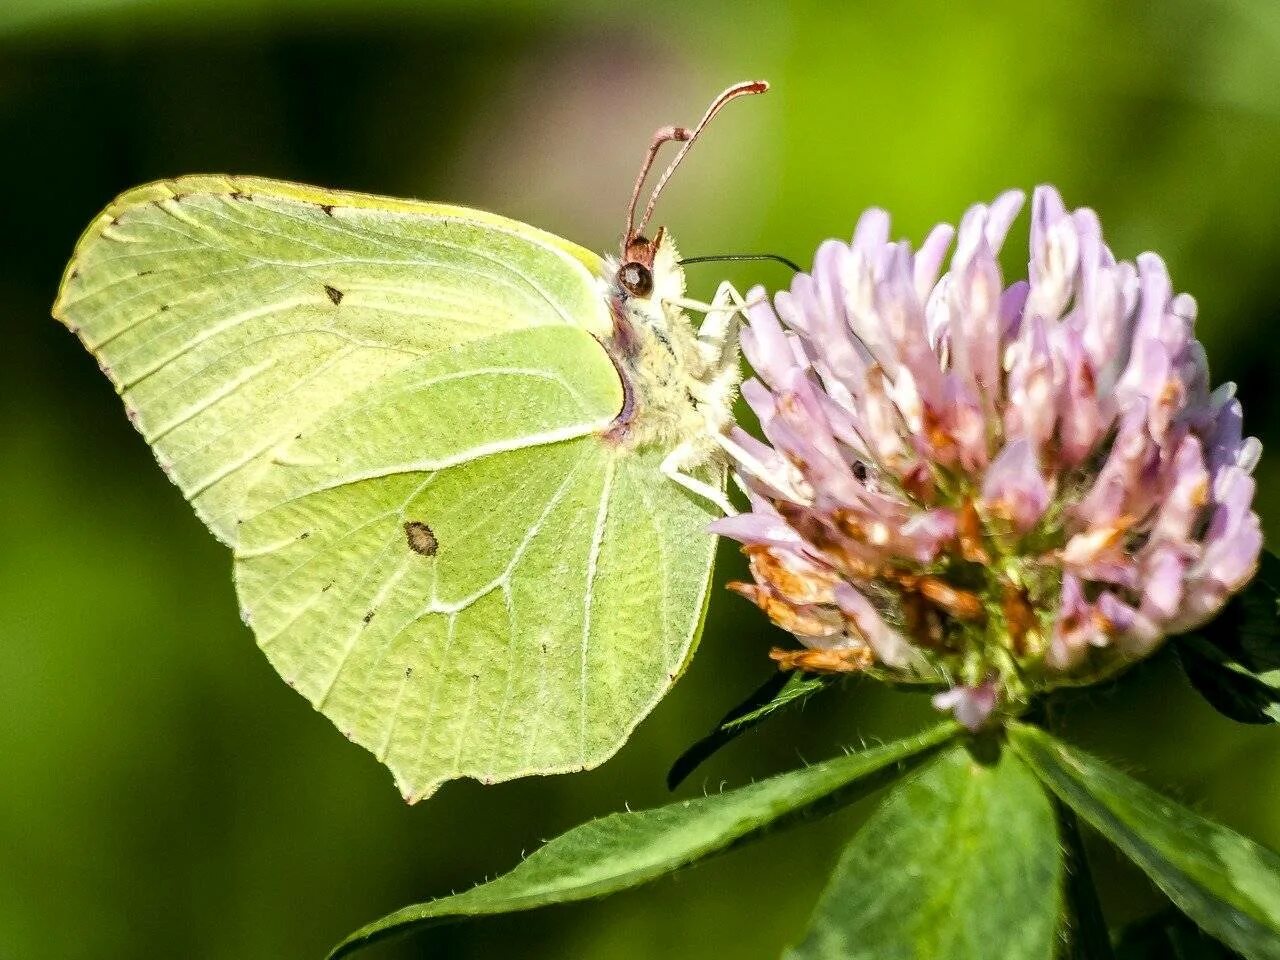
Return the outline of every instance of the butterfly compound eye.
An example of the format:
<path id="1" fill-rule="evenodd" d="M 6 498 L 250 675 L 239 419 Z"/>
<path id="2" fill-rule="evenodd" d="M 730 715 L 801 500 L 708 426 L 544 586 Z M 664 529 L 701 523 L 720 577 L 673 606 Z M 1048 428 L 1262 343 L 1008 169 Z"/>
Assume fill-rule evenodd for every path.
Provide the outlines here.
<path id="1" fill-rule="evenodd" d="M 632 261 L 621 266 L 618 271 L 617 278 L 620 285 L 632 296 L 644 297 L 651 293 L 653 288 L 653 279 L 651 271 L 644 264 Z"/>

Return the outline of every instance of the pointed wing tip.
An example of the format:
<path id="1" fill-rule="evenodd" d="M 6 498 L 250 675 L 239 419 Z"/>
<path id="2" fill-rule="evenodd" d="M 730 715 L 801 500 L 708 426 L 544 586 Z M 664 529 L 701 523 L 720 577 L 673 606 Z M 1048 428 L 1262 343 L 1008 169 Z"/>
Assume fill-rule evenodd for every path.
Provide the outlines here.
<path id="1" fill-rule="evenodd" d="M 442 784 L 443 780 L 434 780 L 421 785 L 415 784 L 406 780 L 392 770 L 396 787 L 399 792 L 404 803 L 409 806 L 415 806 L 422 801 L 434 795 Z M 380 761 L 385 765 L 385 761 Z"/>

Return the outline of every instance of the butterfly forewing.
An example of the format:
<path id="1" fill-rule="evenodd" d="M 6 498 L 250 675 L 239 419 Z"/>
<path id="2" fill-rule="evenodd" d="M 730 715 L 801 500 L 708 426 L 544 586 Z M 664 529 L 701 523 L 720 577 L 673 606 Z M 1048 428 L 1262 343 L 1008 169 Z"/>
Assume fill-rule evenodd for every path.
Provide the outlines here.
<path id="1" fill-rule="evenodd" d="M 611 325 L 591 271 L 592 255 L 531 227 L 474 211 L 333 192 L 253 179 L 194 177 L 137 188 L 113 203 L 84 234 L 68 271 L 54 311 L 97 356 L 159 460 L 217 536 L 231 544 L 245 490 L 260 476 L 271 450 L 304 430 L 308 423 L 375 379 L 428 354 L 513 329 L 564 323 L 603 335 Z"/>

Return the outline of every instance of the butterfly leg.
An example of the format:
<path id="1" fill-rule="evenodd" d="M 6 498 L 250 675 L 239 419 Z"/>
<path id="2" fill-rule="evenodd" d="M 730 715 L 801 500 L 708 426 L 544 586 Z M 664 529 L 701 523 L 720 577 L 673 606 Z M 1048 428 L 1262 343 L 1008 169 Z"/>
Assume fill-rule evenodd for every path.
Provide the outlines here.
<path id="1" fill-rule="evenodd" d="M 706 314 L 722 309 L 715 304 L 684 297 L 672 297 L 670 298 L 663 298 L 662 303 L 700 314 Z M 727 281 L 720 286 L 727 285 Z M 719 296 L 719 290 L 716 295 Z"/>
<path id="2" fill-rule="evenodd" d="M 732 303 L 734 308 L 731 313 L 743 314 L 749 305 L 745 300 L 728 281 L 722 281 L 711 303 L 684 297 L 663 298 L 663 303 L 696 313 L 707 314 L 722 312 L 726 309 L 725 302 Z"/>
<path id="3" fill-rule="evenodd" d="M 709 308 L 705 312 L 705 318 L 698 330 L 697 337 L 699 348 L 704 360 L 717 375 L 727 367 L 737 367 L 738 357 L 738 333 L 745 306 L 742 298 L 731 284 L 726 281 L 720 284 Z"/>
<path id="4" fill-rule="evenodd" d="M 709 435 L 716 437 L 726 429 L 731 420 L 731 408 L 741 376 L 738 330 L 745 303 L 730 282 L 723 282 L 719 286 L 711 304 L 682 298 L 667 300 L 668 304 L 706 315 L 697 333 L 697 348 L 704 366 L 697 376 L 698 385 L 693 388 L 697 397 L 697 406 L 703 420 L 698 438 L 681 442 L 663 461 L 660 468 L 664 475 L 693 494 L 714 504 L 728 517 L 738 514 L 724 491 L 688 473 L 688 467 L 707 461 L 709 453 L 707 445 Z M 710 449 L 713 456 L 722 456 L 713 444 Z"/>
<path id="5" fill-rule="evenodd" d="M 803 481 L 797 470 L 784 462 L 770 465 L 763 462 L 749 451 L 728 433 L 719 433 L 715 438 L 721 449 L 735 462 L 746 467 L 752 474 L 763 479 L 768 484 L 795 503 L 808 503 L 812 501 L 812 495 L 805 493 L 799 488 Z M 731 475 L 739 488 L 746 494 L 748 490 L 736 471 Z"/>
<path id="6" fill-rule="evenodd" d="M 740 311 L 745 305 L 742 298 L 729 281 L 722 281 L 719 285 L 711 303 L 686 297 L 675 297 L 663 298 L 662 303 L 680 308 L 688 311 L 705 315 L 722 312 L 728 309 L 728 304 L 732 304 L 737 309 L 730 312 Z"/>
<path id="7" fill-rule="evenodd" d="M 742 300 L 731 285 L 725 283 L 720 286 L 715 299 L 715 308 L 708 313 L 697 335 L 697 346 L 702 362 L 702 368 L 698 375 L 699 385 L 693 389 L 698 399 L 698 408 L 704 419 L 706 432 L 714 442 L 732 424 L 732 409 L 742 378 L 739 337 Z"/>
<path id="8" fill-rule="evenodd" d="M 710 502 L 720 509 L 727 516 L 735 516 L 738 511 L 733 507 L 724 491 L 684 471 L 695 449 L 692 444 L 682 443 L 662 460 L 660 472 L 669 479 L 695 495 Z"/>

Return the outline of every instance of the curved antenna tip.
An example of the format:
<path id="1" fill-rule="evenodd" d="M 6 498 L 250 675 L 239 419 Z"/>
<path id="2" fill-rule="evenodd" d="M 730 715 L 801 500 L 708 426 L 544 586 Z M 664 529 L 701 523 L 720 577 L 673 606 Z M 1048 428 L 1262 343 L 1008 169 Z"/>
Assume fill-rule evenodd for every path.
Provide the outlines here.
<path id="1" fill-rule="evenodd" d="M 667 183 L 705 127 L 727 103 L 742 96 L 765 93 L 770 86 L 767 80 L 752 80 L 731 85 L 713 100 L 701 119 L 693 129 L 675 126 L 662 128 L 655 133 L 637 179 L 627 213 L 626 229 L 623 241 L 624 257 L 626 248 L 645 228 L 652 215 L 657 201 Z M 660 147 L 667 142 L 681 142 L 681 148 L 659 179 L 650 196 L 637 226 L 634 218 L 640 194 Z"/>

